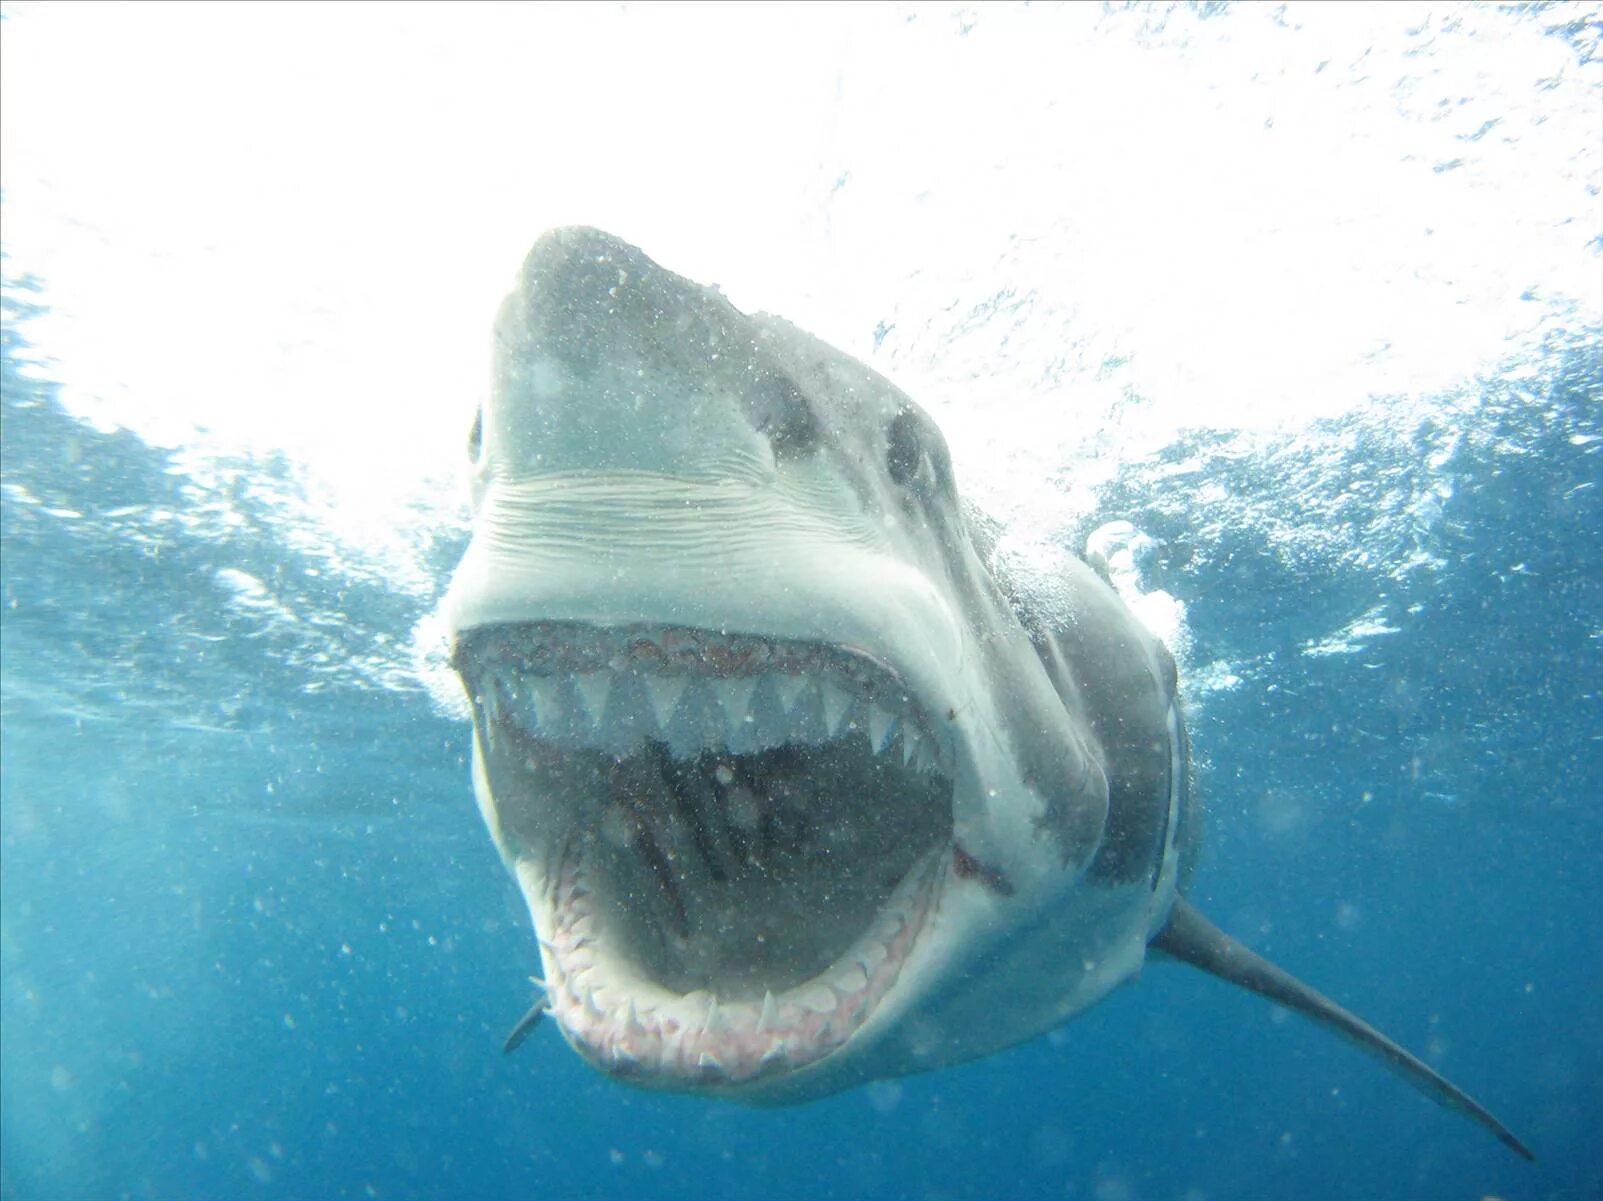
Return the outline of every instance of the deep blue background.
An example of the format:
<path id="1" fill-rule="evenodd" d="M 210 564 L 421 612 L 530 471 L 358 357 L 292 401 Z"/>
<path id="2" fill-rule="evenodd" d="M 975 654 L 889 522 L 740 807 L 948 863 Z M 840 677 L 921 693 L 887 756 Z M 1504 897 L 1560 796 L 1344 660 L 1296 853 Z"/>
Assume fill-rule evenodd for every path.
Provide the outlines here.
<path id="1" fill-rule="evenodd" d="M 1216 920 L 1426 1056 L 1505 1119 L 1542 1157 L 1533 1168 L 1325 1033 L 1185 969 L 1164 964 L 1057 1034 L 979 1063 L 771 1113 L 637 1093 L 595 1077 L 547 1030 L 506 1059 L 498 1043 L 528 1003 L 535 960 L 521 904 L 474 812 L 464 759 L 466 730 L 435 715 L 424 694 L 315 684 L 319 665 L 406 638 L 421 606 L 370 583 L 333 579 L 284 543 L 265 495 L 293 488 L 289 467 L 270 460 L 237 465 L 261 489 L 224 489 L 238 522 L 209 524 L 198 515 L 217 499 L 131 435 L 95 432 L 62 412 L 49 386 L 22 377 L 15 307 L 5 345 L 3 582 L 3 1058 L 0 1063 L 5 1201 L 102 1198 L 856 1197 L 963 1198 L 1014 1196 L 1183 1201 L 1247 1197 L 1596 1198 L 1603 1195 L 1603 935 L 1603 576 L 1603 448 L 1596 331 L 1553 353 L 1540 386 L 1486 384 L 1474 427 L 1448 464 L 1456 484 L 1428 538 L 1446 566 L 1407 577 L 1377 576 L 1338 556 L 1289 561 L 1251 527 L 1194 535 L 1188 483 L 1109 490 L 1103 516 L 1129 516 L 1165 542 L 1157 579 L 1189 604 L 1198 662 L 1242 663 L 1242 683 L 1197 705 L 1193 731 L 1208 819 L 1205 860 L 1192 895 Z M 1421 463 L 1355 436 L 1350 461 L 1317 468 L 1270 457 L 1221 457 L 1209 476 L 1294 506 Z M 1350 617 L 1379 602 L 1399 629 L 1350 655 L 1308 656 L 1302 646 Z M 342 614 L 336 626 L 270 620 L 232 604 L 218 570 L 251 571 L 289 611 Z M 444 531 L 429 556 L 442 582 L 461 546 L 461 531 Z"/>

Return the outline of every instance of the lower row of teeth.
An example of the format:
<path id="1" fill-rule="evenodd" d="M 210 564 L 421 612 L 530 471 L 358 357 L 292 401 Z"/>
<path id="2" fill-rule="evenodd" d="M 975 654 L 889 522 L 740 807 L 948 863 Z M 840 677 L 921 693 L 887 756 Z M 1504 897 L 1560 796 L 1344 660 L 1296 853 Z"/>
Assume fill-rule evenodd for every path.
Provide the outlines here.
<path id="1" fill-rule="evenodd" d="M 592 892 L 581 863 L 569 863 L 551 891 L 554 919 L 550 939 L 542 939 L 551 1009 L 569 1040 L 595 1063 L 619 1075 L 667 1075 L 690 1080 L 737 1083 L 816 1061 L 845 1043 L 890 988 L 925 917 L 922 904 L 886 907 L 873 926 L 826 975 L 780 993 L 766 992 L 762 1000 L 723 1000 L 705 990 L 679 995 L 627 976 L 627 970 L 598 959 L 596 917 L 587 902 Z M 923 893 L 928 887 L 927 871 L 916 892 Z"/>

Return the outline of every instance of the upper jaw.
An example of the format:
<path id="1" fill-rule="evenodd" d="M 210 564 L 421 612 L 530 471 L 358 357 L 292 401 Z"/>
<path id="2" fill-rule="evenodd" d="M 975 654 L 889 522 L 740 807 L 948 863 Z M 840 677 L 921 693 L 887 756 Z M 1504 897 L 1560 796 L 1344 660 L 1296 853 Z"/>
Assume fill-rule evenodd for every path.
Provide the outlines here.
<path id="1" fill-rule="evenodd" d="M 955 751 L 949 728 L 935 720 L 893 668 L 860 648 L 651 623 L 604 626 L 572 621 L 499 623 L 462 632 L 457 639 L 453 657 L 476 706 L 482 706 L 492 733 L 504 728 L 555 748 L 629 754 L 645 742 L 662 742 L 680 759 L 705 750 L 748 754 L 796 744 L 818 744 L 854 733 L 865 737 L 876 756 L 894 751 L 904 766 L 927 770 L 949 766 Z"/>
<path id="2" fill-rule="evenodd" d="M 958 746 L 888 666 L 849 648 L 667 627 L 596 627 L 564 622 L 494 626 L 462 632 L 455 654 L 476 713 L 481 802 L 525 892 L 541 943 L 551 1008 L 566 1037 L 598 1068 L 657 1088 L 754 1092 L 840 1055 L 893 993 L 943 890 L 952 857 L 952 765 Z"/>

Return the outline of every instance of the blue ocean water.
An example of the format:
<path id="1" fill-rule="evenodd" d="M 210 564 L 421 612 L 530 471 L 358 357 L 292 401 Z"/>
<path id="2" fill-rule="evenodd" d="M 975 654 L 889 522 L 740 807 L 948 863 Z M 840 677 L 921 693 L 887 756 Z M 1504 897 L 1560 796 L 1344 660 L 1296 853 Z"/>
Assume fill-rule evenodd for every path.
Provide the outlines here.
<path id="1" fill-rule="evenodd" d="M 406 543 L 405 579 L 336 545 L 309 466 L 289 452 L 176 448 L 69 395 L 101 345 L 82 336 L 54 363 L 39 330 L 62 305 L 104 337 L 88 287 L 117 277 L 137 188 L 105 210 L 60 213 L 94 247 L 87 266 L 59 256 L 60 280 L 7 269 L 0 395 L 0 1199 L 171 1198 L 1070 1198 L 1080 1201 L 1411 1198 L 1593 1201 L 1603 1188 L 1603 438 L 1603 222 L 1590 144 L 1553 163 L 1542 131 L 1598 128 L 1561 111 L 1586 80 L 1597 104 L 1599 11 L 1587 6 L 1470 7 L 1326 49 L 1338 9 L 1107 5 L 1067 53 L 1073 68 L 1038 74 L 1039 122 L 1069 145 L 1060 161 L 1005 123 L 956 119 L 1007 79 L 1035 20 L 1075 21 L 1087 8 L 963 9 L 950 21 L 885 7 L 882 29 L 825 73 L 836 97 L 818 204 L 859 352 L 928 399 L 959 450 L 993 426 L 1000 441 L 1059 446 L 1053 413 L 1081 404 L 1121 433 L 1055 461 L 1046 482 L 1079 505 L 1056 538 L 1127 518 L 1157 543 L 1144 583 L 1185 605 L 1190 716 L 1206 830 L 1193 899 L 1221 925 L 1415 1050 L 1506 1121 L 1539 1157 L 1529 1165 L 1322 1030 L 1183 967 L 1164 963 L 1050 1036 L 972 1064 L 773 1112 L 636 1092 L 599 1078 L 544 1028 L 508 1058 L 500 1042 L 531 1000 L 537 961 L 522 901 L 484 833 L 467 780 L 467 729 L 431 697 L 413 645 L 467 538 L 452 498 L 386 514 Z M 149 392 L 148 364 L 208 361 L 159 288 L 194 240 L 209 257 L 236 227 L 209 224 L 230 145 L 175 138 L 161 168 L 205 161 L 178 243 L 129 253 L 136 289 L 108 287 L 117 321 L 142 332 L 112 353 L 111 381 Z M 1149 175 L 1120 141 L 1151 114 L 1180 124 L 1218 102 L 1197 159 L 1264 167 L 1261 257 L 1292 244 L 1312 259 L 1285 276 L 1232 256 L 1228 213 L 1165 183 L 1187 138 L 1161 142 Z M 1261 360 L 1347 340 L 1376 373 L 1335 380 L 1336 413 L 1244 437 L 1205 350 L 1223 346 L 1226 379 L 1280 380 Z M 1205 328 L 1214 313 L 1157 304 L 1179 281 L 1165 254 L 1218 239 L 1222 276 L 1357 278 L 1329 309 L 1269 303 L 1221 278 L 1236 326 L 1295 311 L 1258 339 Z M 1402 398 L 1387 371 L 1440 322 L 1445 359 L 1504 327 L 1451 320 L 1509 294 L 1537 313 L 1492 368 Z M 1154 443 L 1126 434 L 1172 382 L 1149 364 L 1167 339 L 1198 378 L 1196 416 Z M 365 16 L 352 43 L 276 18 L 246 35 L 308 45 L 301 84 L 368 54 Z M 1323 164 L 1330 145 L 1375 206 L 1315 214 L 1287 179 Z M 1105 58 L 1129 89 L 1088 117 L 1052 89 Z M 7 160 L 6 240 L 40 247 L 38 188 Z M 473 81 L 505 69 L 521 94 L 525 47 L 508 34 L 460 55 Z M 1538 42 L 1562 63 L 1534 84 L 1475 39 L 1498 33 L 1523 52 Z M 998 160 L 1037 154 L 1052 189 L 1087 180 L 1071 201 L 1009 175 L 970 193 Z M 1363 274 L 1387 213 L 1418 204 L 1423 223 L 1372 252 L 1403 302 Z M 63 144 L 46 169 L 45 208 L 95 154 Z M 905 122 L 892 101 L 908 91 L 951 100 L 941 122 Z M 49 5 L 8 22 L 8 48 L 45 46 Z M 208 381 L 244 396 L 283 365 L 269 357 Z M 1041 281 L 1072 276 L 1113 310 L 1082 315 Z M 275 282 L 267 269 L 202 307 L 226 309 Z M 1176 79 L 1238 91 L 1175 109 Z M 554 169 L 506 195 L 524 205 L 575 173 Z M 459 214 L 499 195 L 480 186 L 435 244 L 470 241 Z M 675 101 L 649 88 L 624 114 L 638 124 Z M 320 277 L 293 258 L 282 272 L 321 304 Z M 63 74 L 94 29 L 77 29 L 50 69 Z M 426 40 L 452 46 L 450 22 L 415 17 Z M 1106 412 L 1084 399 L 1106 378 L 1124 390 Z M 410 123 L 390 126 L 415 187 Z M 361 345 L 362 323 L 342 310 L 337 339 Z M 1565 300 L 1575 261 L 1597 289 Z M 1290 48 L 1265 66 L 1259 25 Z M 1396 194 L 1407 161 L 1431 192 Z M 1534 248 L 1503 278 L 1502 243 Z M 321 222 L 343 193 L 327 186 L 310 207 Z M 325 363 L 313 335 L 284 357 Z M 791 31 L 757 74 L 784 71 Z M 1152 325 L 1106 335 L 1132 311 Z M 1180 231 L 1163 243 L 1142 213 Z M 1110 275 L 1093 244 L 1117 245 Z M 1149 233 L 1158 249 L 1123 266 Z"/>
<path id="2" fill-rule="evenodd" d="M 1218 920 L 1422 1052 L 1506 1119 L 1541 1156 L 1530 1166 L 1327 1035 L 1185 969 L 1162 965 L 1056 1035 L 981 1062 L 774 1113 L 636 1093 L 593 1076 L 548 1030 L 506 1059 L 498 1042 L 527 1003 L 536 962 L 520 902 L 470 804 L 463 728 L 436 715 L 423 693 L 338 681 L 309 691 L 320 669 L 404 636 L 421 613 L 374 581 L 333 580 L 275 529 L 269 498 L 293 482 L 282 462 L 248 462 L 204 488 L 128 432 L 101 432 L 64 412 L 28 356 L 16 307 L 43 299 L 13 285 L 4 363 L 3 1066 L 5 1198 L 707 1196 L 1212 1198 L 1479 1197 L 1595 1198 L 1603 1184 L 1596 1120 L 1603 1107 L 1603 968 L 1596 917 L 1602 910 L 1603 457 L 1598 332 L 1554 352 L 1541 379 L 1485 382 L 1477 434 L 1451 457 L 1455 489 L 1426 535 L 1448 562 L 1416 590 L 1398 580 L 1381 597 L 1398 628 L 1349 653 L 1308 655 L 1297 637 L 1373 582 L 1328 563 L 1297 570 L 1246 530 L 1188 534 L 1188 489 L 1282 489 L 1296 462 L 1217 463 L 1161 494 L 1107 498 L 1165 544 L 1160 581 L 1189 602 L 1196 658 L 1263 662 L 1248 684 L 1211 694 L 1192 714 L 1208 820 L 1206 858 L 1192 895 Z M 1335 494 L 1414 465 L 1374 460 L 1354 428 L 1351 461 L 1312 483 Z M 443 579 L 462 544 L 444 536 L 429 557 Z M 203 514 L 226 494 L 228 518 L 208 527 Z"/>

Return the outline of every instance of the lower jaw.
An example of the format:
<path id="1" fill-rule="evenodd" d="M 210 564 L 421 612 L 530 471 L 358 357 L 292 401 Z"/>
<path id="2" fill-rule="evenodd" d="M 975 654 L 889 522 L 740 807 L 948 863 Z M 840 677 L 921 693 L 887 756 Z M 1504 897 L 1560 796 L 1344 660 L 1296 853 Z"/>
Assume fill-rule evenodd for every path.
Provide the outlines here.
<path id="1" fill-rule="evenodd" d="M 732 1091 L 806 1069 L 840 1052 L 855 1037 L 893 989 L 934 906 L 951 850 L 944 846 L 931 849 L 914 864 L 861 936 L 828 968 L 804 983 L 757 999 L 723 999 L 707 988 L 679 994 L 644 976 L 625 957 L 608 954 L 604 924 L 584 862 L 573 854 L 562 859 L 549 879 L 528 859 L 519 860 L 516 873 L 531 904 L 540 933 L 550 1011 L 569 1043 L 598 1070 L 642 1086 L 667 1090 Z"/>

